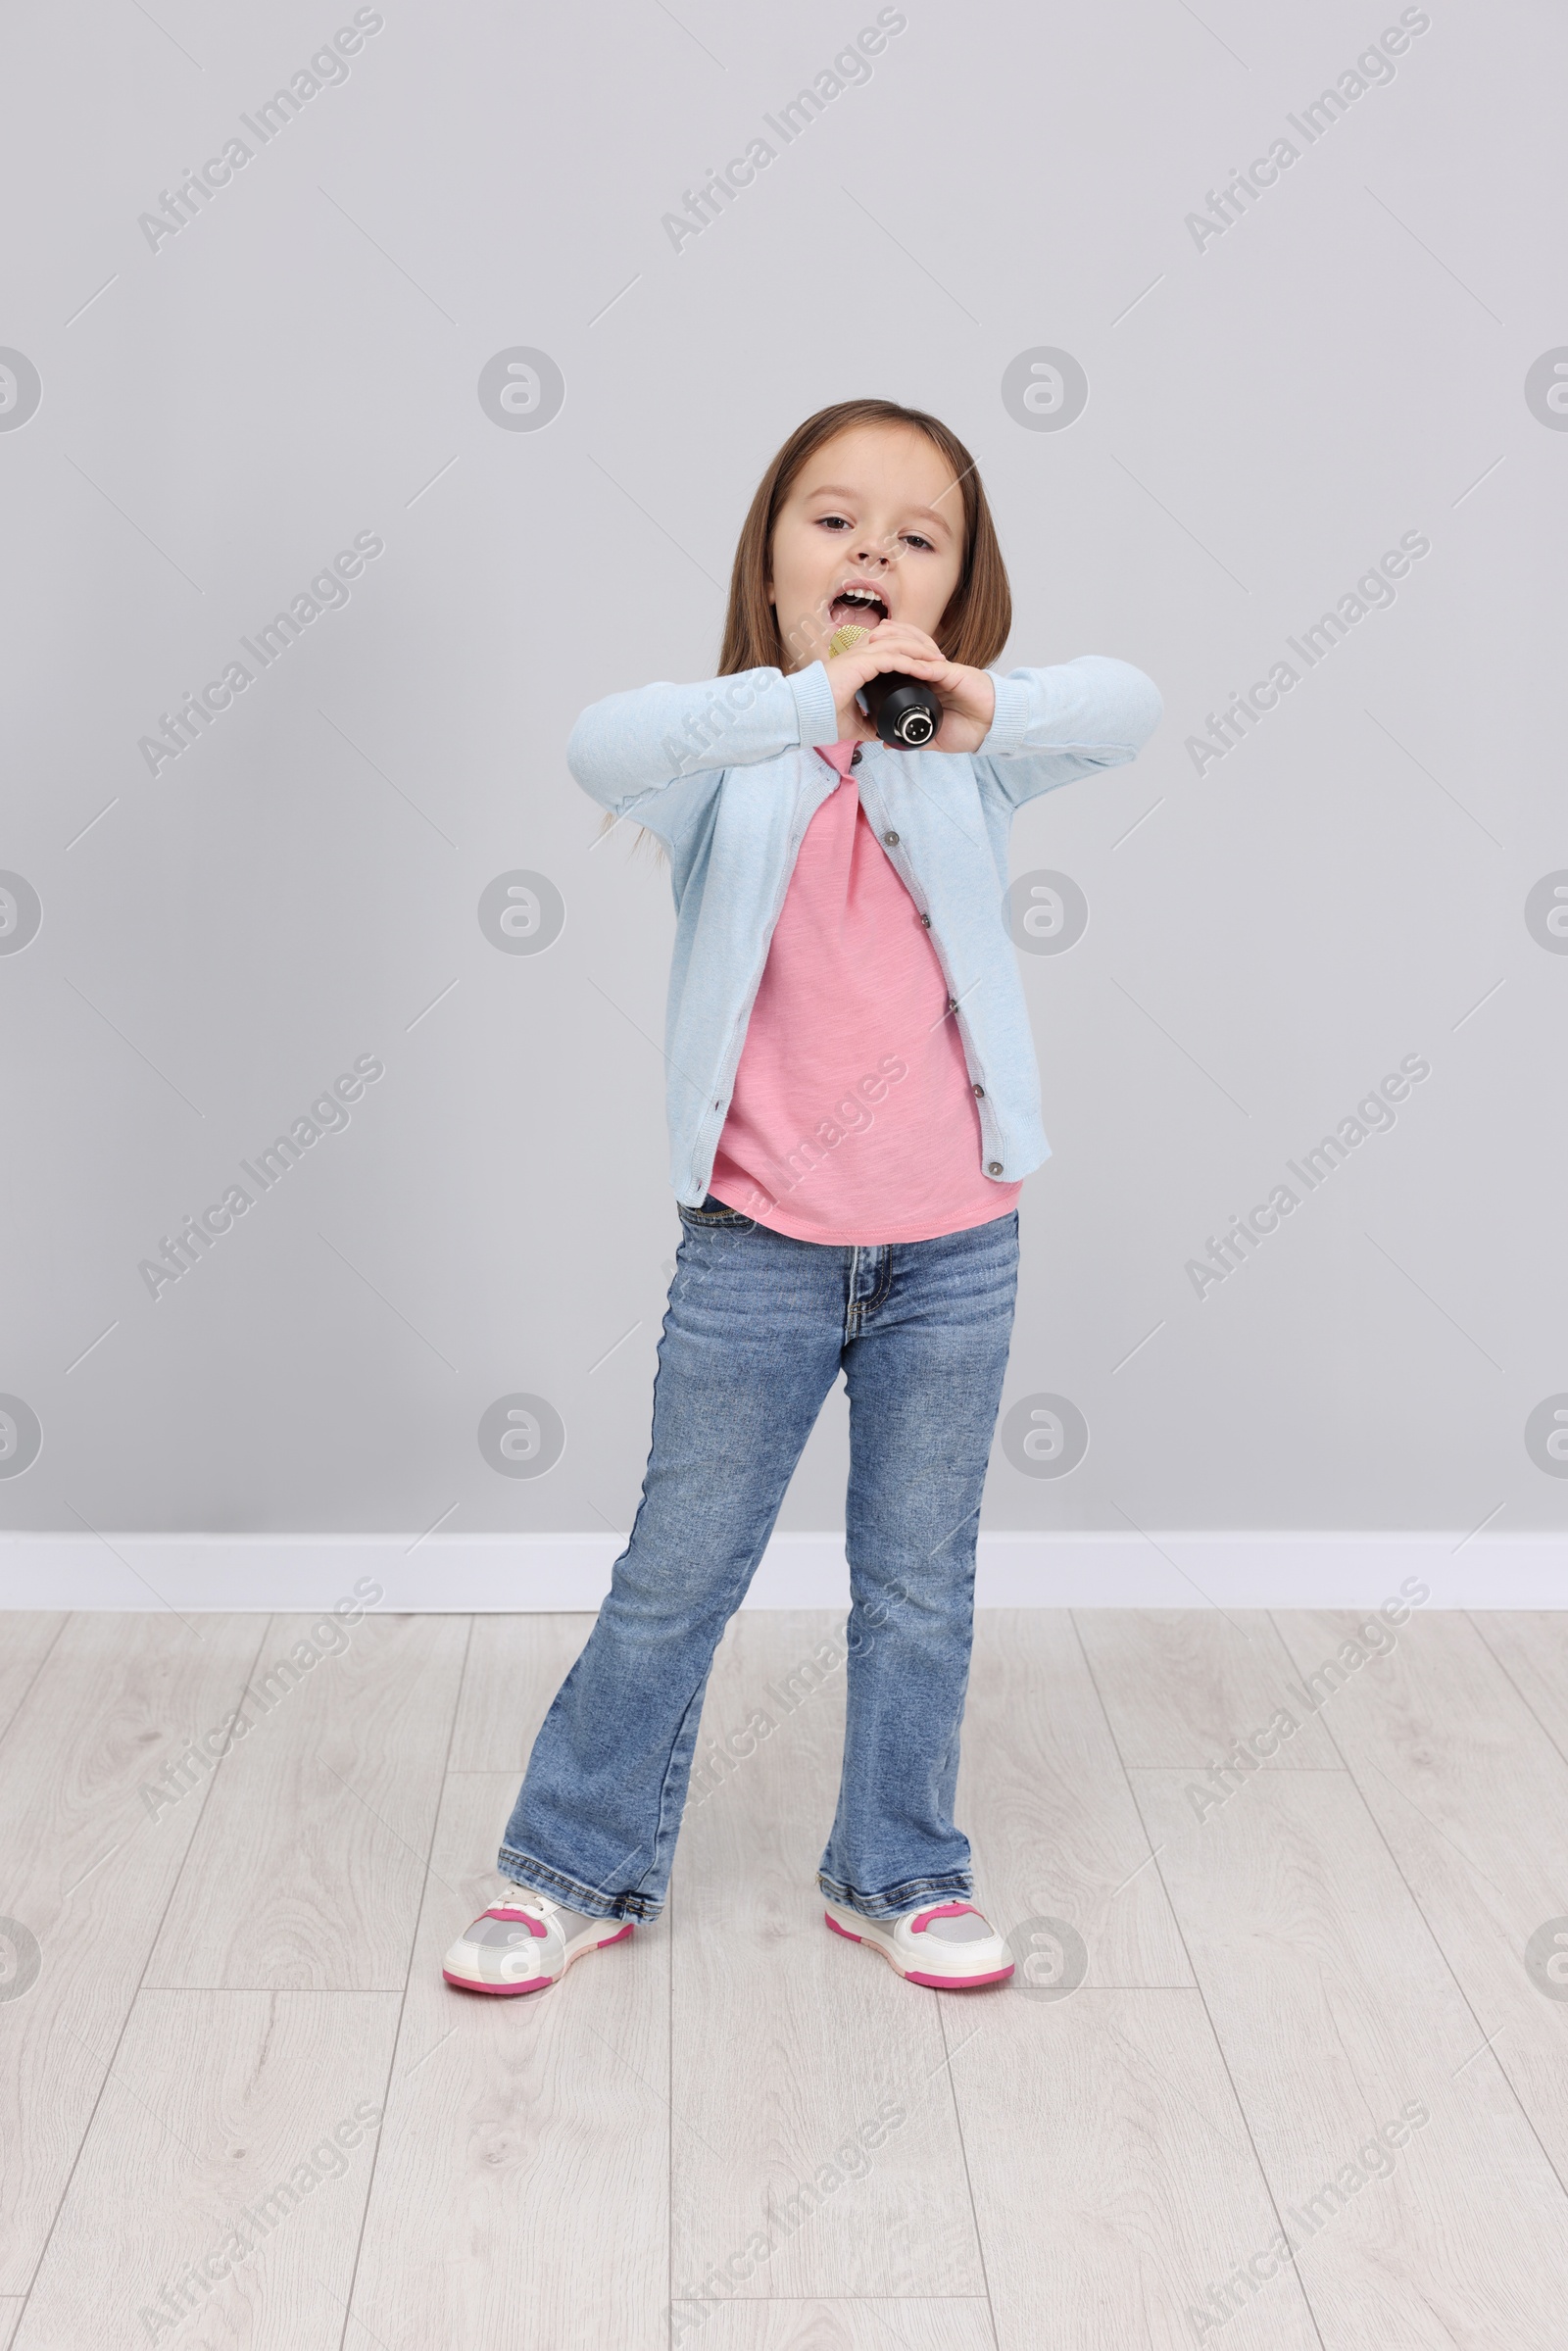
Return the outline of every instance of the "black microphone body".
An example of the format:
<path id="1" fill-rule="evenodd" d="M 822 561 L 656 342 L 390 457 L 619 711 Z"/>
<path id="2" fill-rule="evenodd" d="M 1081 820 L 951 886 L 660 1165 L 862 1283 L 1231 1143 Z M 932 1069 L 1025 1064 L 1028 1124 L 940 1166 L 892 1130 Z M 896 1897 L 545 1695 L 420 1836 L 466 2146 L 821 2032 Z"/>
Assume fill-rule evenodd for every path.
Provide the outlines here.
<path id="1" fill-rule="evenodd" d="M 898 671 L 884 671 L 870 678 L 861 689 L 868 714 L 881 740 L 892 748 L 920 748 L 930 744 L 941 725 L 944 707 L 930 685 Z"/>

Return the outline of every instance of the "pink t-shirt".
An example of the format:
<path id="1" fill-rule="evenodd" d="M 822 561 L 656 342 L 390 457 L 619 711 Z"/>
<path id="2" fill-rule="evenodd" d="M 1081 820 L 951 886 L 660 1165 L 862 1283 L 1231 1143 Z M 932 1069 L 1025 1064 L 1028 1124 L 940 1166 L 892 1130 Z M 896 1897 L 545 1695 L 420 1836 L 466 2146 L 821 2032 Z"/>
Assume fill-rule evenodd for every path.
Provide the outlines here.
<path id="1" fill-rule="evenodd" d="M 786 1236 L 816 1243 L 871 1246 L 935 1238 L 991 1220 L 1014 1207 L 1022 1184 L 998 1182 L 984 1174 L 979 1113 L 938 955 L 906 890 L 864 814 L 850 767 L 856 744 L 817 747 L 843 778 L 808 825 L 769 947 L 709 1183 L 713 1197 Z"/>

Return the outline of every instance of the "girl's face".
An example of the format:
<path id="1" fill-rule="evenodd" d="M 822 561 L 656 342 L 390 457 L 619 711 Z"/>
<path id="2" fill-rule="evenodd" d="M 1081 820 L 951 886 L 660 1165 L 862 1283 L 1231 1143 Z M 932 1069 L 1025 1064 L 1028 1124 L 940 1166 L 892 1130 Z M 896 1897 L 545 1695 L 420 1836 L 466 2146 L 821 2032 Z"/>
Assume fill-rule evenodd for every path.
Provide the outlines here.
<path id="1" fill-rule="evenodd" d="M 934 634 L 960 576 L 964 520 L 961 490 L 947 461 L 917 427 L 866 424 L 848 428 L 820 446 L 801 467 L 774 520 L 767 588 L 783 639 L 786 669 L 797 669 L 825 655 L 826 642 L 836 628 L 850 621 L 871 629 L 886 617 Z"/>

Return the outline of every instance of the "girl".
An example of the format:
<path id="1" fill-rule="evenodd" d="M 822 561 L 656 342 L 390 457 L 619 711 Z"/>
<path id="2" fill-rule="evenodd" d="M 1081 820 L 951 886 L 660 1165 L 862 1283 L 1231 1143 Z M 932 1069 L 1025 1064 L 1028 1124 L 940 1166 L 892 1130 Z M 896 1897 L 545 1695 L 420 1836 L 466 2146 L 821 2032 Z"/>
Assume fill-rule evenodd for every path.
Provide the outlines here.
<path id="1" fill-rule="evenodd" d="M 848 1716 L 837 1812 L 817 1872 L 829 1929 L 878 1949 L 907 1981 L 950 1989 L 1000 1982 L 1013 1972 L 1006 1942 L 974 1900 L 969 1842 L 952 1818 L 969 1664 L 978 1510 L 1012 1332 L 1021 1179 L 1048 1156 L 1029 1022 L 1002 907 L 1012 813 L 1035 795 L 1132 759 L 1161 715 L 1158 693 L 1136 667 L 1093 655 L 1042 669 L 992 670 L 1011 628 L 1008 582 L 975 464 L 951 431 L 928 414 L 868 398 L 828 407 L 799 426 L 765 472 L 739 539 L 718 678 L 613 694 L 581 714 L 567 746 L 571 773 L 615 820 L 632 816 L 668 852 L 677 918 L 664 1035 L 672 1180 L 683 1229 L 658 1353 L 650 1454 L 635 1524 L 589 1640 L 547 1711 L 499 1852 L 512 1886 L 449 1949 L 445 1980 L 477 1991 L 520 1994 L 555 1984 L 578 1955 L 623 1939 L 662 1910 L 711 1657 L 764 1549 L 796 1462 L 841 1367 L 850 1396 Z M 929 684 L 944 713 L 926 749 L 882 744 L 857 697 L 888 669 Z M 835 651 L 845 623 L 869 633 Z"/>

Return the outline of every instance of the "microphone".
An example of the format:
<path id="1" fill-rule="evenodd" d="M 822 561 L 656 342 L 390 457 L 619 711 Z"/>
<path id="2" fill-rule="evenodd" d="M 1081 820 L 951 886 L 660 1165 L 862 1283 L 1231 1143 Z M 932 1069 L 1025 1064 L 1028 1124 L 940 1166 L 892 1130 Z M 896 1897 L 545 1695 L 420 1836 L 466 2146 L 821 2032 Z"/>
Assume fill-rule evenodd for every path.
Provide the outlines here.
<path id="1" fill-rule="evenodd" d="M 889 671 L 875 674 L 861 689 L 869 715 L 880 739 L 893 748 L 918 748 L 930 743 L 941 725 L 943 710 L 939 698 L 928 685 L 904 673 Z M 856 624 L 846 624 L 835 631 L 828 641 L 828 656 L 837 657 L 870 635 L 870 630 Z"/>

